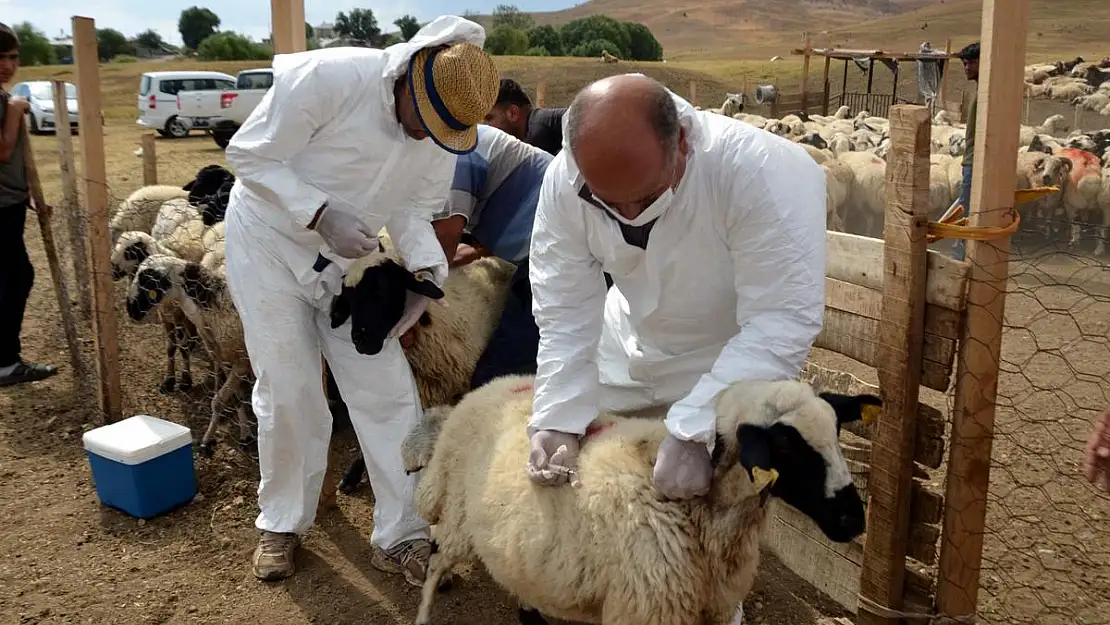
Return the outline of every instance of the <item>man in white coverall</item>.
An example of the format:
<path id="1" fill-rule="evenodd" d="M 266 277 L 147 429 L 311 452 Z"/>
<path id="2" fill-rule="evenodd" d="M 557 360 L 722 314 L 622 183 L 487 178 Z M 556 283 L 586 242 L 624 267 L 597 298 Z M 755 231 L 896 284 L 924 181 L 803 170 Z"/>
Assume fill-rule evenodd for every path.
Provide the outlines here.
<path id="1" fill-rule="evenodd" d="M 716 421 L 714 399 L 731 381 L 796 379 L 823 323 L 825 266 L 825 178 L 819 166 L 797 144 L 731 118 L 696 109 L 651 78 L 630 73 L 593 82 L 576 96 L 564 118 L 564 149 L 547 169 L 539 200 L 530 249 L 533 308 L 540 333 L 528 472 L 535 483 L 564 484 L 575 469 L 579 442 L 599 410 L 664 416 L 670 434 L 660 446 L 653 477 L 656 490 L 669 499 L 689 499 L 709 492 Z M 599 276 L 604 271 L 611 273 L 615 285 L 607 292 Z M 742 606 L 733 621 L 742 622 Z"/>
<path id="2" fill-rule="evenodd" d="M 445 205 L 457 155 L 474 149 L 477 125 L 496 101 L 500 80 L 491 58 L 481 49 L 486 35 L 479 24 L 454 16 L 442 16 L 423 27 L 410 41 L 384 49 L 334 48 L 274 57 L 274 85 L 227 146 L 227 159 L 238 177 L 231 194 L 226 220 L 227 281 L 242 323 L 255 377 L 253 408 L 258 420 L 260 540 L 253 557 L 253 573 L 262 580 L 282 579 L 294 573 L 293 555 L 302 535 L 312 525 L 326 467 L 332 420 L 320 383 L 322 350 L 344 397 L 365 458 L 375 498 L 372 565 L 384 571 L 403 573 L 410 584 L 421 585 L 430 552 L 429 529 L 414 507 L 415 478 L 404 475 L 399 443 L 421 414 L 416 386 L 397 340 L 388 341 L 379 355 L 358 355 L 346 328 L 331 330 L 327 310 L 350 260 L 378 249 L 377 233 L 385 225 L 410 270 L 421 272 L 441 287 L 447 275 L 447 261 L 428 219 Z M 403 316 L 390 335 L 397 337 L 416 322 L 429 300 L 410 293 Z"/>

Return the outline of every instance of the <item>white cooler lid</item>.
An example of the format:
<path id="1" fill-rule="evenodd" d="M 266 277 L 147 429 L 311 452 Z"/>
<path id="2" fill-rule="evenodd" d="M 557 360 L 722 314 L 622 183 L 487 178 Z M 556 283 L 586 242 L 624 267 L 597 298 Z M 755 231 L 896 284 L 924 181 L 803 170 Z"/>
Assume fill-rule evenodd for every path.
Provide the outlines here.
<path id="1" fill-rule="evenodd" d="M 128 465 L 134 465 L 142 463 L 192 443 L 191 430 L 187 427 L 145 414 L 139 414 L 123 420 L 88 431 L 83 436 L 84 449 L 101 456 Z"/>

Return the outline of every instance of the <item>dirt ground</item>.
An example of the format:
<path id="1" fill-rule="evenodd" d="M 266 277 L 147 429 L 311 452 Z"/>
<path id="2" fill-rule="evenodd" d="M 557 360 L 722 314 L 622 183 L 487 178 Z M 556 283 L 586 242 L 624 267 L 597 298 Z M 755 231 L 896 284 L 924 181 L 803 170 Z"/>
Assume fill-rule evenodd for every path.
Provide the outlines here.
<path id="1" fill-rule="evenodd" d="M 0 390 L 0 514 L 7 526 L 0 539 L 0 623 L 212 623 L 245 622 L 408 624 L 416 611 L 417 591 L 369 567 L 372 501 L 365 487 L 352 496 L 339 495 L 339 508 L 320 518 L 298 558 L 299 575 L 275 585 L 258 583 L 249 573 L 249 560 L 255 541 L 257 467 L 230 444 L 228 429 L 213 459 L 196 458 L 200 496 L 185 508 L 144 524 L 99 506 L 81 446 L 80 435 L 92 426 L 95 394 L 75 388 L 38 228 L 31 214 L 26 234 L 37 276 L 24 327 L 24 355 L 62 366 L 61 375 L 30 387 Z M 982 605 L 988 623 L 1110 623 L 1110 504 L 1079 477 L 1080 453 L 1096 412 L 1110 403 L 1110 291 L 1107 261 L 1027 246 L 1025 260 L 1015 265 L 1007 323 L 994 466 Z M 160 328 L 133 324 L 122 311 L 123 285 L 116 285 L 117 317 L 125 414 L 147 413 L 189 425 L 198 437 L 207 423 L 207 389 L 164 395 L 157 392 L 164 356 Z M 806 625 L 843 613 L 768 556 L 747 607 L 749 624 Z M 515 622 L 514 603 L 479 572 L 467 575 L 437 603 L 440 622 L 462 625 L 508 625 Z M 121 198 L 141 184 L 141 160 L 132 153 L 139 146 L 140 131 L 131 123 L 110 123 L 107 131 L 109 184 L 113 198 Z M 200 166 L 223 159 L 212 140 L 199 136 L 181 141 L 158 140 L 160 181 L 177 184 L 189 179 Z M 33 141 L 47 187 L 55 203 L 58 178 L 53 136 Z M 874 382 L 874 372 L 831 358 L 830 362 Z M 950 398 L 927 392 L 924 399 L 943 407 Z M 91 365 L 91 333 L 84 329 L 86 361 Z M 943 489 L 943 473 L 937 471 L 936 486 Z M 355 451 L 348 436 L 347 457 Z"/>

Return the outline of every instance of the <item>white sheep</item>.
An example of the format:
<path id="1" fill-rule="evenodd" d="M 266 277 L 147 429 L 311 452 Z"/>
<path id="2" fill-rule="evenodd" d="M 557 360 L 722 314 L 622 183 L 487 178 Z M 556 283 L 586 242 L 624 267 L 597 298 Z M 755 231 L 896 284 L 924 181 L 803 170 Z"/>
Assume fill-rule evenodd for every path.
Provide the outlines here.
<path id="1" fill-rule="evenodd" d="M 886 205 L 885 161 L 874 153 L 868 152 L 848 152 L 837 157 L 851 169 L 853 177 L 846 206 L 852 211 L 844 214 L 845 224 L 850 230 L 870 237 L 881 236 Z M 853 223 L 860 223 L 859 228 L 854 228 Z"/>
<path id="2" fill-rule="evenodd" d="M 154 226 L 161 207 L 166 201 L 174 199 L 188 199 L 188 192 L 180 187 L 169 185 L 149 185 L 138 189 L 123 200 L 109 223 L 109 231 L 112 243 L 116 242 L 120 234 L 127 231 L 141 231 L 149 233 Z"/>
<path id="3" fill-rule="evenodd" d="M 651 483 L 654 459 L 667 430 L 662 419 L 600 415 L 582 440 L 574 486 L 542 487 L 531 484 L 523 469 L 529 454 L 527 426 L 533 399 L 532 376 L 505 376 L 470 393 L 449 413 L 428 413 L 443 420 L 437 436 L 424 433 L 425 423 L 419 423 L 401 447 L 407 471 L 423 467 L 416 495 L 420 515 L 434 525 L 435 548 L 429 565 L 416 624 L 427 625 L 439 581 L 457 564 L 475 560 L 484 565 L 490 576 L 539 618 L 546 617 L 599 625 L 727 625 L 754 582 L 760 556 L 759 549 L 771 497 L 778 498 L 810 517 L 831 541 L 848 542 L 864 531 L 864 508 L 838 444 L 839 428 L 880 403 L 876 396 L 817 395 L 808 384 L 795 381 L 733 383 L 716 398 L 717 436 L 713 457 L 714 473 L 710 493 L 696 500 L 671 502 L 660 499 Z M 431 437 L 435 440 L 430 460 L 420 457 Z"/>
<path id="4" fill-rule="evenodd" d="M 1089 95 L 1081 96 L 1072 101 L 1072 104 L 1082 110 L 1089 110 L 1097 113 L 1100 112 L 1110 104 L 1110 93 L 1098 91 Z"/>
<path id="5" fill-rule="evenodd" d="M 833 159 L 825 162 L 821 165 L 826 175 L 826 191 L 827 201 L 826 206 L 827 230 L 838 231 L 845 231 L 843 213 L 853 179 L 853 174 L 850 168 L 843 162 Z"/>
<path id="6" fill-rule="evenodd" d="M 201 453 L 211 456 L 213 450 L 217 425 L 226 410 L 234 409 L 238 415 L 240 446 L 247 447 L 253 437 L 247 411 L 251 390 L 252 372 L 243 334 L 242 323 L 233 302 L 225 279 L 197 263 L 172 256 L 156 254 L 149 257 L 140 264 L 128 292 L 127 311 L 130 318 L 138 322 L 144 321 L 151 311 L 167 300 L 173 300 L 196 327 L 213 360 L 218 389 L 211 401 L 211 413 L 208 427 L 201 441 Z"/>
<path id="7" fill-rule="evenodd" d="M 733 117 L 737 114 L 741 113 L 744 107 L 744 94 L 740 93 L 727 93 L 726 98 L 722 105 L 717 108 L 709 108 L 704 110 L 718 114 Z"/>

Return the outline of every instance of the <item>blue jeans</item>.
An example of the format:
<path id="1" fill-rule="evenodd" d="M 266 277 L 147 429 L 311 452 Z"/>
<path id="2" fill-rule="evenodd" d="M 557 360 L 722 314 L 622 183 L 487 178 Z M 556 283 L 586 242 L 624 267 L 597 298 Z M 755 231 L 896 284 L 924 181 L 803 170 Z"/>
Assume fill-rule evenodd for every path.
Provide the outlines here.
<path id="1" fill-rule="evenodd" d="M 521 375 L 535 374 L 539 334 L 531 309 L 532 301 L 529 278 L 529 264 L 527 257 L 517 264 L 517 268 L 511 278 L 504 309 L 498 324 L 477 364 L 471 382 L 471 391 L 497 377 L 516 374 Z"/>
<path id="2" fill-rule="evenodd" d="M 970 194 L 971 188 L 972 170 L 971 166 L 963 166 L 962 171 L 963 177 L 959 196 L 956 201 L 956 204 L 963 204 L 963 213 L 958 217 L 968 217 L 970 214 Z M 953 242 L 952 251 L 952 257 L 958 260 L 964 260 L 966 256 L 966 240 L 962 239 L 957 239 Z"/>

